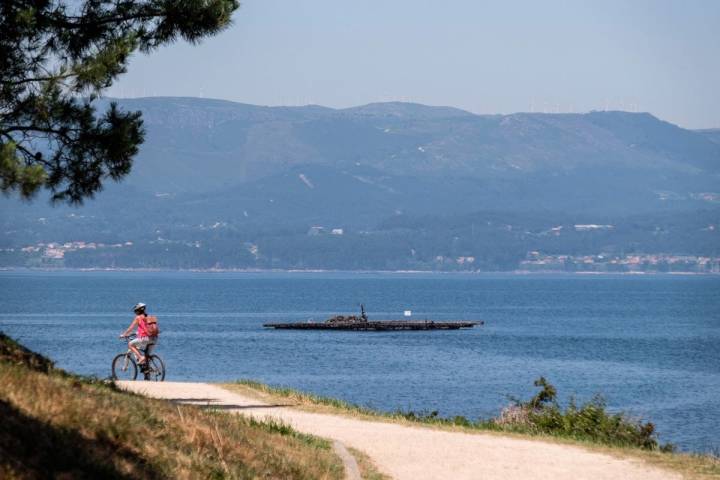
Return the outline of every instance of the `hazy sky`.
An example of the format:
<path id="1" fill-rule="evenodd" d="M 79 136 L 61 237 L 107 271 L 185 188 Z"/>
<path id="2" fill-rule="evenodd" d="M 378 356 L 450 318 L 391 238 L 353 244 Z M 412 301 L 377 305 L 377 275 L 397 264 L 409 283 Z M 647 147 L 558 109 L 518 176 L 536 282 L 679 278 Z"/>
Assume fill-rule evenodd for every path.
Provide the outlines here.
<path id="1" fill-rule="evenodd" d="M 334 107 L 345 107 L 379 101 L 399 100 L 458 107 L 478 113 L 507 113 L 521 111 L 576 112 L 607 109 L 648 111 L 663 119 L 691 128 L 720 127 L 720 0 L 535 1 L 423 0 L 245 0 L 228 30 L 196 46 L 180 43 L 161 49 L 148 56 L 135 55 L 126 74 L 108 93 L 113 96 L 200 96 L 266 105 L 319 104 Z"/>

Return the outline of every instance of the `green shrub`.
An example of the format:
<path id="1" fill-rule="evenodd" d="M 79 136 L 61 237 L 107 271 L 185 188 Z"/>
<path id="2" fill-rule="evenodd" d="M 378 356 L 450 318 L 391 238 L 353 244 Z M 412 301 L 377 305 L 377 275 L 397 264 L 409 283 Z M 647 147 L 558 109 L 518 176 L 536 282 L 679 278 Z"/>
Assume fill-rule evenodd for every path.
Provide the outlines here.
<path id="1" fill-rule="evenodd" d="M 598 394 L 589 401 L 579 406 L 573 397 L 564 409 L 557 400 L 557 389 L 544 378 L 540 376 L 533 384 L 540 389 L 530 400 L 524 401 L 511 397 L 512 404 L 503 410 L 497 418 L 472 421 L 463 416 L 443 417 L 436 411 L 426 412 L 396 411 L 393 416 L 416 422 L 453 425 L 477 429 L 507 431 L 520 433 L 541 434 L 595 442 L 608 445 L 637 447 L 649 450 L 674 451 L 675 447 L 671 444 L 660 445 L 656 437 L 655 425 L 650 422 L 632 420 L 622 413 L 612 413 L 607 411 L 605 400 Z"/>
<path id="2" fill-rule="evenodd" d="M 533 384 L 542 389 L 527 402 L 516 401 L 514 408 L 522 413 L 513 416 L 519 421 L 513 422 L 508 414 L 499 422 L 504 428 L 520 427 L 539 433 L 569 437 L 584 440 L 589 440 L 611 445 L 632 446 L 650 450 L 661 449 L 665 451 L 674 450 L 671 444 L 660 446 L 656 437 L 655 427 L 654 423 L 631 419 L 622 413 L 612 413 L 607 411 L 605 399 L 599 395 L 594 396 L 590 401 L 578 406 L 574 397 L 564 409 L 557 400 L 557 389 L 541 376 Z"/>

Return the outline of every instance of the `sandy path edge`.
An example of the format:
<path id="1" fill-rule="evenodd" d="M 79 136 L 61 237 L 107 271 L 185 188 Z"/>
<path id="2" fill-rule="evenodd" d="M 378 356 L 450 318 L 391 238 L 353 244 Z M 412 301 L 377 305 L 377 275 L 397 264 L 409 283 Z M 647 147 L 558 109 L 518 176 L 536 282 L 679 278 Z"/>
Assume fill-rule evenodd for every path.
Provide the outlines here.
<path id="1" fill-rule="evenodd" d="M 383 422 L 377 422 L 330 414 L 304 412 L 287 406 L 265 404 L 253 398 L 207 383 L 165 382 L 117 382 L 121 388 L 152 397 L 203 405 L 217 405 L 227 411 L 239 413 L 261 419 L 272 417 L 288 424 L 299 431 L 331 439 L 365 452 L 382 472 L 400 480 L 468 479 L 507 480 L 541 479 L 554 480 L 680 480 L 681 475 L 648 465 L 640 460 L 616 458 L 610 455 L 588 451 L 581 447 L 478 433 L 455 432 Z"/>

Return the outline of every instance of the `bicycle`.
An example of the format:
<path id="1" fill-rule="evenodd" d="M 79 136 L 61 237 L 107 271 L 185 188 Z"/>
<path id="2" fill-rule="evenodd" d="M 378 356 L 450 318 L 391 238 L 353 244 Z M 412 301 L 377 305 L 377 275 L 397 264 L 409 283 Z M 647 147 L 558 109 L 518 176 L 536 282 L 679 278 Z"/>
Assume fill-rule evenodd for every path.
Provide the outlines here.
<path id="1" fill-rule="evenodd" d="M 141 353 L 145 356 L 146 362 L 138 367 L 132 352 L 128 347 L 127 352 L 116 355 L 112 362 L 112 380 L 136 380 L 139 369 L 143 375 L 145 381 L 164 381 L 166 371 L 164 363 L 160 357 L 154 354 L 149 354 L 155 343 L 150 343 Z M 124 338 L 129 342 L 137 336 L 134 334 Z"/>

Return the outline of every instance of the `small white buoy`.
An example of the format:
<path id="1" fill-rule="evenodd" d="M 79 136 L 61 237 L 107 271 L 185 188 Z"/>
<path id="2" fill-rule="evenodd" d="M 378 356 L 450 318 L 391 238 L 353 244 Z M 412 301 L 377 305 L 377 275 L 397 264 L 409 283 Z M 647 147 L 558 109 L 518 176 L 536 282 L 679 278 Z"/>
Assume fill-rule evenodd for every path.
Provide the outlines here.
<path id="1" fill-rule="evenodd" d="M 405 310 L 404 312 L 404 316 L 406 317 L 410 317 L 412 314 L 411 310 Z"/>

